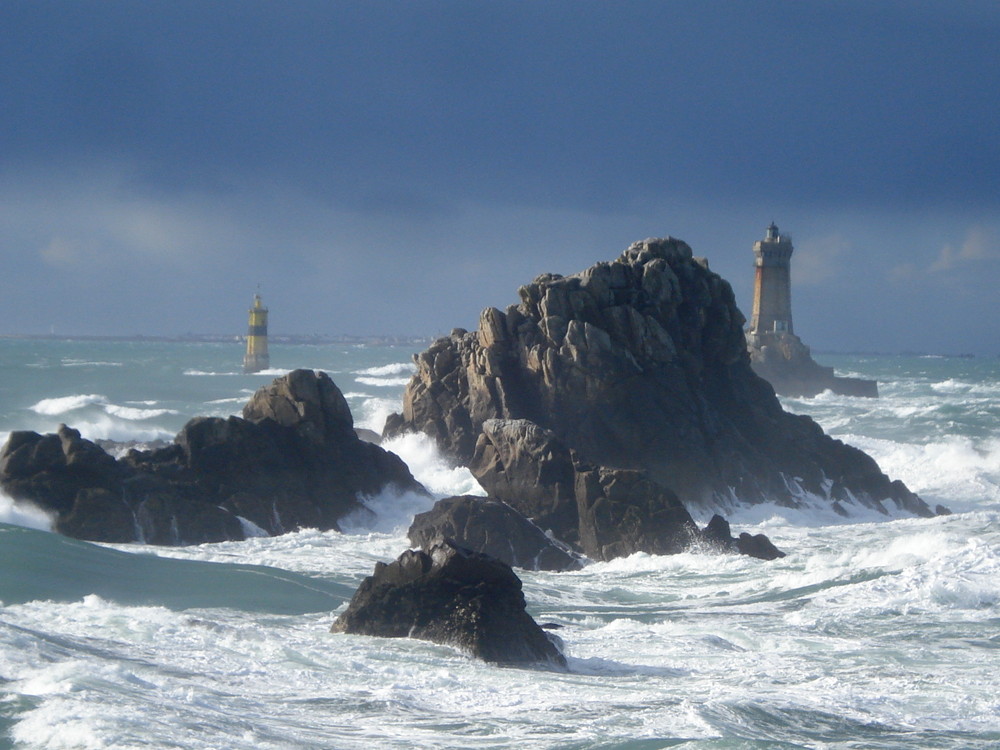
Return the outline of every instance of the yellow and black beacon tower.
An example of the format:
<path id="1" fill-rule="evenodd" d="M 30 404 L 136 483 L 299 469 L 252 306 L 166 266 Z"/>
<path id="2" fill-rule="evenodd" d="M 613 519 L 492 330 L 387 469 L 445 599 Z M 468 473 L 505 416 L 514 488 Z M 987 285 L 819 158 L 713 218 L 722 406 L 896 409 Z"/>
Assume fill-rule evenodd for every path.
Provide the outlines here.
<path id="1" fill-rule="evenodd" d="M 246 340 L 246 351 L 243 368 L 245 373 L 256 373 L 269 367 L 269 360 L 267 336 L 267 327 L 268 309 L 264 307 L 258 290 L 254 296 L 253 303 L 249 311 L 249 319 L 248 332 Z"/>

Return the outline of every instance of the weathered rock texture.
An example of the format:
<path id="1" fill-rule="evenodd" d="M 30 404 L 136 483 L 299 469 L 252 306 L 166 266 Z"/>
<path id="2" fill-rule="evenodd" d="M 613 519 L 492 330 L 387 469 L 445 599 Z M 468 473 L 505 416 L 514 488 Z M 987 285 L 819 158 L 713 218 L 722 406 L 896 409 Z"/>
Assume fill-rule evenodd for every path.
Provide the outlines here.
<path id="1" fill-rule="evenodd" d="M 431 510 L 416 515 L 408 532 L 410 543 L 426 551 L 442 541 L 451 541 L 461 547 L 490 555 L 510 566 L 533 570 L 559 571 L 580 569 L 583 561 L 550 538 L 537 526 L 505 503 L 487 498 L 468 496 L 459 496 L 440 499 Z"/>
<path id="2" fill-rule="evenodd" d="M 509 566 L 490 556 L 464 549 L 450 542 L 441 542 L 427 551 L 407 551 L 391 564 L 377 563 L 373 575 L 363 581 L 346 610 L 334 622 L 331 631 L 386 637 L 410 637 L 453 646 L 483 660 L 499 663 L 544 663 L 565 666 L 565 658 L 553 642 L 527 612 L 521 583 Z"/>
<path id="3" fill-rule="evenodd" d="M 387 423 L 388 434 L 410 430 L 428 432 L 456 461 L 470 466 L 489 494 L 520 508 L 503 490 L 508 461 L 498 464 L 476 454 L 478 445 L 488 420 L 527 420 L 550 432 L 574 453 L 576 462 L 595 466 L 586 482 L 574 474 L 572 482 L 600 489 L 611 501 L 611 510 L 598 501 L 592 509 L 598 531 L 614 534 L 603 524 L 628 515 L 627 506 L 646 507 L 639 515 L 662 512 L 649 506 L 651 488 L 617 493 L 618 482 L 602 479 L 602 470 L 632 470 L 646 473 L 632 481 L 647 481 L 677 496 L 684 505 L 713 507 L 769 501 L 799 507 L 809 495 L 824 499 L 838 509 L 851 502 L 884 511 L 887 503 L 921 515 L 931 514 L 925 503 L 898 481 L 891 481 L 868 455 L 826 435 L 811 418 L 784 413 L 770 385 L 752 372 L 743 331 L 744 318 L 736 306 L 731 288 L 681 241 L 669 238 L 637 242 L 612 263 L 603 262 L 570 277 L 546 274 L 519 289 L 520 303 L 501 311 L 491 307 L 482 313 L 477 332 L 455 331 L 416 357 L 417 370 L 404 395 L 403 413 Z M 555 456 L 539 479 L 557 488 L 559 501 L 542 491 L 522 501 L 539 507 L 528 514 L 544 528 L 555 528 L 544 517 L 569 513 L 571 491 L 565 459 Z M 509 461 L 518 464 L 518 448 L 513 448 Z"/>
<path id="4" fill-rule="evenodd" d="M 584 461 L 553 433 L 528 420 L 492 420 L 484 422 L 470 467 L 490 496 L 510 505 L 561 540 L 574 546 L 593 560 L 608 560 L 642 551 L 654 554 L 675 554 L 701 542 L 700 533 L 689 513 L 672 491 L 651 480 L 646 471 L 595 466 Z"/>
<path id="5" fill-rule="evenodd" d="M 423 491 L 400 458 L 371 443 L 361 441 L 354 432 L 352 416 L 343 395 L 327 374 L 299 369 L 258 390 L 244 408 L 243 418 L 196 418 L 187 423 L 171 446 L 149 451 L 130 451 L 119 461 L 69 427 L 61 426 L 57 434 L 42 435 L 32 432 L 13 432 L 0 453 L 0 488 L 16 499 L 27 500 L 56 515 L 56 531 L 81 539 L 116 542 L 143 541 L 156 544 L 189 544 L 245 538 L 248 521 L 271 535 L 306 527 L 335 530 L 339 518 L 360 507 L 359 496 L 378 494 L 389 485 L 402 490 Z"/>

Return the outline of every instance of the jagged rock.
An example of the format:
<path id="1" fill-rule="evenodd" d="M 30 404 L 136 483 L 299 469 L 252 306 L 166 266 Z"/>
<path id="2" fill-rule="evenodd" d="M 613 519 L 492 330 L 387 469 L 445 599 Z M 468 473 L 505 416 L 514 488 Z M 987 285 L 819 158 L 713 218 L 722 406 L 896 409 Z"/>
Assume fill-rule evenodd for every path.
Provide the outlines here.
<path id="1" fill-rule="evenodd" d="M 580 547 L 589 556 L 598 560 L 608 560 L 641 552 L 652 554 L 675 554 L 689 548 L 696 539 L 698 531 L 687 510 L 673 492 L 652 481 L 644 471 L 601 467 L 588 467 L 577 475 L 577 500 L 580 528 Z"/>
<path id="2" fill-rule="evenodd" d="M 674 493 L 655 482 L 644 471 L 595 466 L 584 462 L 553 433 L 527 420 L 491 420 L 484 422 L 470 467 L 489 496 L 508 504 L 562 541 L 572 544 L 593 560 L 607 560 L 640 552 L 655 554 L 674 554 L 704 541 L 690 514 Z"/>
<path id="3" fill-rule="evenodd" d="M 577 471 L 572 453 L 551 431 L 545 430 L 529 420 L 511 420 L 491 419 L 484 422 L 469 467 L 489 497 L 504 502 L 532 520 L 539 527 L 551 531 L 559 540 L 575 545 L 579 545 L 579 513 L 577 505 Z"/>
<path id="4" fill-rule="evenodd" d="M 812 497 L 845 507 L 854 503 L 884 511 L 886 502 L 919 515 L 933 515 L 927 505 L 900 482 L 892 482 L 866 454 L 824 434 L 812 419 L 784 412 L 770 385 L 752 372 L 743 331 L 744 318 L 736 306 L 731 287 L 683 242 L 672 238 L 636 242 L 613 263 L 600 263 L 571 277 L 545 274 L 519 289 L 521 301 L 502 312 L 492 307 L 481 314 L 478 332 L 454 331 L 414 358 L 418 369 L 405 391 L 402 415 L 387 424 L 387 434 L 419 430 L 431 435 L 448 455 L 480 476 L 473 460 L 484 425 L 489 419 L 526 419 L 553 433 L 584 462 L 600 467 L 645 471 L 651 481 L 677 495 L 686 506 L 716 508 L 738 503 L 774 502 L 796 508 Z M 545 528 L 542 516 L 526 512 Z"/>
<path id="5" fill-rule="evenodd" d="M 579 558 L 547 536 L 540 528 L 505 503 L 487 498 L 468 496 L 460 496 L 440 499 L 431 510 L 416 515 L 408 531 L 408 538 L 413 545 L 427 551 L 441 541 L 450 540 L 462 547 L 490 555 L 510 566 L 533 570 L 559 571 L 579 569 L 583 565 Z"/>
<path id="6" fill-rule="evenodd" d="M 272 535 L 307 527 L 335 529 L 341 517 L 361 507 L 359 496 L 374 495 L 391 485 L 400 490 L 424 491 L 399 457 L 357 437 L 345 398 L 327 374 L 298 369 L 258 390 L 244 408 L 244 418 L 195 417 L 185 425 L 171 446 L 147 451 L 131 450 L 119 460 L 63 424 L 55 436 L 14 431 L 0 452 L 0 486 L 15 499 L 27 500 L 56 515 L 56 531 L 82 539 L 113 542 L 145 541 L 156 544 L 189 544 L 245 538 L 243 518 Z"/>
<path id="7" fill-rule="evenodd" d="M 565 658 L 554 643 L 527 613 L 521 583 L 509 566 L 490 556 L 464 549 L 449 541 L 432 546 L 429 551 L 405 551 L 394 563 L 376 563 L 374 574 L 363 581 L 346 609 L 334 622 L 331 631 L 385 637 L 410 637 L 453 646 L 486 661 L 498 663 L 544 663 L 565 667 Z"/>
<path id="8" fill-rule="evenodd" d="M 703 539 L 715 547 L 724 551 L 735 552 L 764 560 L 772 560 L 786 557 L 785 553 L 776 548 L 766 535 L 761 534 L 753 535 L 744 532 L 737 538 L 732 537 L 730 525 L 722 516 L 715 514 L 702 532 Z"/>

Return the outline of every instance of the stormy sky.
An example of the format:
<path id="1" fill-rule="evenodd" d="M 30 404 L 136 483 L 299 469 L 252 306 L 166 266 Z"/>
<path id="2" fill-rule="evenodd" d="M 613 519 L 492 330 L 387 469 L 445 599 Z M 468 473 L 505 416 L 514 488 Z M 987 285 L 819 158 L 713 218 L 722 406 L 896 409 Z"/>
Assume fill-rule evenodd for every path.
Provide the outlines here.
<path id="1" fill-rule="evenodd" d="M 542 272 L 574 273 L 649 236 L 679 236 L 732 284 L 744 314 L 751 307 L 752 245 L 772 220 L 793 237 L 793 305 L 796 332 L 815 349 L 1000 354 L 1000 5 L 994 2 L 808 1 L 711 2 L 548 1 L 159 2 L 5 0 L 0 15 L 0 334 L 162 334 L 242 332 L 253 291 L 260 283 L 274 333 L 433 335 L 475 325 L 481 308 L 517 302 L 516 288 Z"/>

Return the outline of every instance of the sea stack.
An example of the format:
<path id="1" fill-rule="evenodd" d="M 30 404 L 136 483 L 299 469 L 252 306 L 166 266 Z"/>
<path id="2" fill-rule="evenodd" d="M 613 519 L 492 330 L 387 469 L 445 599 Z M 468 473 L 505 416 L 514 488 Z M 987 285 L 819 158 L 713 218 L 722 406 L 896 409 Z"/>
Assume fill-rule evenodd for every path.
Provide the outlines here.
<path id="1" fill-rule="evenodd" d="M 810 349 L 794 333 L 792 320 L 790 278 L 790 260 L 794 249 L 790 235 L 782 234 L 773 222 L 767 228 L 764 239 L 756 241 L 753 245 L 755 273 L 753 305 L 750 325 L 745 335 L 754 371 L 769 382 L 779 395 L 810 397 L 827 390 L 846 396 L 878 397 L 877 382 L 858 378 L 838 377 L 833 374 L 833 368 L 821 366 L 812 359 Z"/>
<path id="2" fill-rule="evenodd" d="M 636 242 L 617 258 L 569 276 L 547 273 L 518 289 L 519 303 L 482 311 L 477 332 L 456 329 L 415 357 L 416 371 L 403 396 L 403 412 L 386 421 L 387 436 L 418 430 L 432 437 L 454 462 L 467 466 L 491 498 L 507 502 L 543 528 L 597 560 L 640 551 L 662 554 L 678 547 L 690 522 L 684 508 L 724 511 L 736 505 L 772 502 L 787 507 L 829 506 L 848 515 L 853 507 L 934 515 L 927 505 L 900 482 L 890 480 L 871 457 L 829 436 L 809 417 L 785 413 L 771 386 L 752 371 L 742 316 L 730 286 L 682 241 L 670 237 Z"/>
<path id="3" fill-rule="evenodd" d="M 267 336 L 267 327 L 268 309 L 263 306 L 260 294 L 256 293 L 251 307 L 249 311 L 249 316 L 246 353 L 244 359 L 244 373 L 251 373 L 261 372 L 269 367 L 269 358 Z"/>

